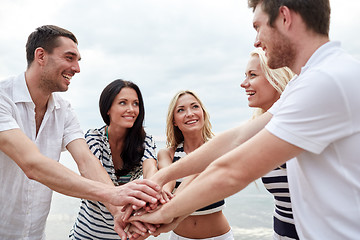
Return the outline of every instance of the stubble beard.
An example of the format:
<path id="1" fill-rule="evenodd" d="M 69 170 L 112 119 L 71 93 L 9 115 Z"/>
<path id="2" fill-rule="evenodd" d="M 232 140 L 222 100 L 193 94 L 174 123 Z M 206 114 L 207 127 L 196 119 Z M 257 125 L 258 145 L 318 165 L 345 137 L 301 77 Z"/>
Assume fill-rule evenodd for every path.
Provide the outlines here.
<path id="1" fill-rule="evenodd" d="M 67 91 L 68 87 L 65 88 L 59 83 L 63 80 L 58 78 L 62 78 L 62 75 L 56 71 L 56 64 L 53 64 L 53 60 L 49 60 L 49 62 L 44 71 L 41 75 L 40 84 L 40 88 L 47 92 L 51 93 L 54 92 L 63 92 Z"/>
<path id="2" fill-rule="evenodd" d="M 271 69 L 275 69 L 283 67 L 290 67 L 292 66 L 296 56 L 296 53 L 289 39 L 280 34 L 278 31 L 275 31 L 276 34 L 273 34 L 272 39 L 273 44 L 272 45 L 272 51 L 268 53 L 268 65 Z"/>

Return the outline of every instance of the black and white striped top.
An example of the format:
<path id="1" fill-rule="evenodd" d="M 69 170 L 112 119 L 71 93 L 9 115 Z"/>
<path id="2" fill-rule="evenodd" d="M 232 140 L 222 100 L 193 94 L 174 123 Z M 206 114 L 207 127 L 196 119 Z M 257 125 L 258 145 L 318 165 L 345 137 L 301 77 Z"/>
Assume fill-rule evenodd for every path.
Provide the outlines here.
<path id="1" fill-rule="evenodd" d="M 261 178 L 265 187 L 270 193 L 274 195 L 274 199 L 275 205 L 273 221 L 274 226 L 274 230 L 276 234 L 283 237 L 287 237 L 287 239 L 299 239 L 295 228 L 292 209 L 287 176 L 286 163 L 279 167 L 273 170 Z"/>
<path id="2" fill-rule="evenodd" d="M 75 239 L 79 240 L 88 239 L 121 239 L 114 230 L 114 221 L 112 216 L 105 206 L 100 202 L 86 200 L 82 199 L 78 216 L 72 229 L 69 236 L 70 239 Z M 142 176 L 142 163 L 145 159 L 152 158 L 156 159 L 156 147 L 155 143 L 150 135 L 146 135 L 145 142 L 145 149 L 144 154 L 139 165 L 134 168 L 130 173 L 117 179 L 112 159 L 110 147 L 105 131 L 105 126 L 99 129 L 90 129 L 85 135 L 85 139 L 90 149 L 93 153 L 101 162 L 103 166 L 111 178 L 115 186 L 138 179 Z"/>
<path id="3" fill-rule="evenodd" d="M 197 215 L 205 215 L 221 211 L 225 208 L 225 202 L 226 201 L 222 200 L 215 203 L 211 204 L 207 206 L 197 210 L 193 213 L 191 214 L 192 216 Z M 187 155 L 184 151 L 183 143 L 180 143 L 177 147 L 174 154 L 173 161 L 174 162 L 178 161 L 181 158 Z M 184 179 L 177 179 L 174 191 L 176 190 L 183 180 Z"/>

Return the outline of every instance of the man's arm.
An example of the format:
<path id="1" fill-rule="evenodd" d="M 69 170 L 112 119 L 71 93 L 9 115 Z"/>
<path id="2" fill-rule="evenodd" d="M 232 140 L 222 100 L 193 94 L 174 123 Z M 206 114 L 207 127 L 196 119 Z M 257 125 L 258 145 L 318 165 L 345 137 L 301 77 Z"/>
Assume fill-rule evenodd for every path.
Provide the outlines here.
<path id="1" fill-rule="evenodd" d="M 238 127 L 229 130 L 216 136 L 212 139 L 185 157 L 169 166 L 159 170 L 151 179 L 158 183 L 162 186 L 169 181 L 178 179 L 190 175 L 202 172 L 208 165 L 221 156 L 237 147 L 249 139 L 261 130 L 270 120 L 272 116 L 270 113 L 265 113 L 255 119 L 247 121 Z"/>
<path id="2" fill-rule="evenodd" d="M 161 207 L 158 212 L 150 213 L 140 216 L 130 218 L 130 220 L 138 220 L 148 222 L 155 224 L 162 223 L 169 223 L 180 216 L 188 215 L 197 209 L 230 196 L 245 188 L 248 184 L 290 159 L 301 153 L 303 150 L 273 135 L 265 129 L 258 134 L 237 148 L 224 155 L 214 162 L 169 202 Z M 187 201 L 187 199 L 192 199 L 192 201 Z"/>
<path id="3" fill-rule="evenodd" d="M 73 158 L 77 164 L 79 171 L 82 176 L 92 180 L 98 181 L 113 186 L 113 184 L 109 176 L 106 171 L 102 166 L 100 160 L 93 155 L 84 139 L 75 139 L 69 143 L 66 147 L 71 154 Z"/>
<path id="4" fill-rule="evenodd" d="M 133 184 L 129 190 L 131 194 L 129 195 L 121 189 L 97 181 L 93 181 L 84 177 L 80 176 L 57 162 L 41 154 L 36 145 L 19 129 L 13 129 L 0 132 L 0 150 L 10 157 L 24 172 L 29 178 L 37 181 L 60 193 L 70 196 L 92 200 L 106 202 L 116 205 L 125 205 L 129 203 L 136 205 L 144 205 L 146 201 L 154 201 L 158 199 L 149 196 L 157 196 L 157 185 L 148 181 L 144 180 Z M 82 173 L 88 175 L 87 171 Z M 145 201 L 139 200 L 144 199 Z"/>

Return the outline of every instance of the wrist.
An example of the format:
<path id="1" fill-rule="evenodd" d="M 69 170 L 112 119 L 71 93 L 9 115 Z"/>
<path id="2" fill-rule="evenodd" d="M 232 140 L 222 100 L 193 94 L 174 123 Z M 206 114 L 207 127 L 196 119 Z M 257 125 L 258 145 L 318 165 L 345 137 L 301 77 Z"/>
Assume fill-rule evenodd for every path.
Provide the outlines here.
<path id="1" fill-rule="evenodd" d="M 158 172 L 151 177 L 151 180 L 158 184 L 161 188 L 162 187 L 166 184 L 166 175 L 164 171 L 162 170 L 164 169 L 160 169 Z"/>

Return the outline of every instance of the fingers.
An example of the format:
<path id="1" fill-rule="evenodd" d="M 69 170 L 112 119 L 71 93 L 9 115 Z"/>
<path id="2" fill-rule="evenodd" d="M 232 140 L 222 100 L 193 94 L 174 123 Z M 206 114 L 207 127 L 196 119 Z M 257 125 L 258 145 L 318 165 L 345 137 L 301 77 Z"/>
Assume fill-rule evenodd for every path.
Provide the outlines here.
<path id="1" fill-rule="evenodd" d="M 121 186 L 117 187 L 118 191 L 117 198 L 120 202 L 117 204 L 122 205 L 132 204 L 140 208 L 144 206 L 146 202 L 155 204 L 160 198 L 160 188 L 157 184 L 153 183 L 150 180 L 144 179 L 142 180 L 136 180 Z"/>
<path id="2" fill-rule="evenodd" d="M 170 201 L 174 196 L 172 193 L 167 190 L 163 189 L 161 192 L 161 196 L 160 203 L 163 204 L 164 204 Z"/>
<path id="3" fill-rule="evenodd" d="M 154 191 L 159 192 L 161 189 L 161 187 L 153 181 L 152 181 L 148 179 L 138 179 L 133 182 L 138 182 L 148 186 L 154 190 Z"/>
<path id="4" fill-rule="evenodd" d="M 149 233 L 151 234 L 157 230 L 157 227 L 151 224 L 147 223 L 143 223 L 146 228 L 147 228 Z"/>
<path id="5" fill-rule="evenodd" d="M 131 215 L 133 211 L 133 210 L 130 204 L 129 204 L 125 206 L 124 206 L 122 210 L 124 213 L 122 219 L 125 223 L 128 220 Z"/>
<path id="6" fill-rule="evenodd" d="M 130 222 L 137 221 L 146 222 L 152 224 L 161 224 L 161 220 L 160 220 L 155 217 L 154 218 L 154 214 L 156 214 L 156 212 L 152 213 L 147 213 L 140 215 L 135 215 L 130 217 L 128 221 Z"/>
<path id="7" fill-rule="evenodd" d="M 125 230 L 126 229 L 127 231 L 126 227 L 124 230 L 120 225 L 116 224 L 115 224 L 114 228 L 115 232 L 119 235 L 121 239 L 127 239 L 127 234 Z"/>
<path id="8" fill-rule="evenodd" d="M 135 221 L 130 223 L 132 224 L 131 225 L 129 229 L 129 232 L 132 232 L 142 235 L 146 234 L 148 231 L 147 227 L 146 229 L 145 227 L 141 222 Z"/>

